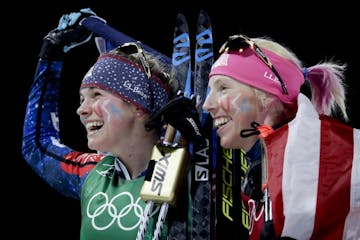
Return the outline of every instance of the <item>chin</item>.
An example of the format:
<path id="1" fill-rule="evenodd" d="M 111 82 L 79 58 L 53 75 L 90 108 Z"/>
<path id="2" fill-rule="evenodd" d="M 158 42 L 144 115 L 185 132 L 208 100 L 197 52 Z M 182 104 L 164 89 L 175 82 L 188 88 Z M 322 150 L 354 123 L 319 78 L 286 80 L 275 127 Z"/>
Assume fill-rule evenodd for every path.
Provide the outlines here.
<path id="1" fill-rule="evenodd" d="M 238 136 L 232 136 L 234 137 L 226 138 L 222 137 L 220 141 L 220 144 L 222 148 L 229 149 L 240 149 L 242 148 L 244 139 L 243 139 Z"/>
<path id="2" fill-rule="evenodd" d="M 88 147 L 91 151 L 92 150 L 98 151 L 98 149 L 89 144 L 88 143 Z"/>
<path id="3" fill-rule="evenodd" d="M 220 139 L 220 144 L 222 148 L 227 149 L 233 148 L 232 144 L 230 143 L 232 142 L 227 140 L 229 139 L 223 138 Z"/>
<path id="4" fill-rule="evenodd" d="M 88 145 L 87 143 L 89 149 L 91 150 L 102 151 L 101 148 L 102 147 L 97 146 L 100 144 L 96 144 L 98 143 L 92 141 L 88 141 Z"/>

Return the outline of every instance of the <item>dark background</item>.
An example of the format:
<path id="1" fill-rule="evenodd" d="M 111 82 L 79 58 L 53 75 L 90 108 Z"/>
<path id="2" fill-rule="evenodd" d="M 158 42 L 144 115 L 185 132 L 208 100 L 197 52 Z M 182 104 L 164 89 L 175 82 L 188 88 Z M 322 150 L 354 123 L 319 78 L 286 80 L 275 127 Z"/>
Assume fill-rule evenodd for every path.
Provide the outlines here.
<path id="1" fill-rule="evenodd" d="M 3 71 L 3 86 L 7 86 L 3 92 L 5 109 L 9 108 L 10 116 L 3 118 L 10 123 L 11 128 L 7 129 L 8 123 L 4 124 L 3 143 L 5 140 L 5 152 L 3 172 L 6 179 L 3 182 L 3 197 L 6 201 L 2 211 L 6 213 L 6 229 L 14 236 L 24 236 L 34 239 L 79 239 L 80 219 L 79 201 L 63 197 L 52 189 L 36 175 L 24 161 L 21 154 L 21 145 L 22 127 L 28 91 L 33 78 L 43 37 L 52 29 L 56 27 L 62 14 L 77 11 L 81 8 L 89 7 L 107 21 L 109 25 L 167 55 L 171 56 L 174 21 L 177 14 L 182 12 L 187 18 L 194 38 L 197 16 L 200 9 L 206 10 L 211 18 L 216 52 L 229 35 L 243 33 L 251 37 L 268 36 L 292 49 L 304 63 L 308 67 L 325 60 L 333 59 L 348 63 L 347 79 L 348 89 L 348 110 L 351 126 L 360 128 L 356 95 L 359 89 L 358 76 L 355 76 L 359 51 L 356 47 L 355 36 L 356 14 L 352 14 L 354 7 L 338 1 L 334 4 L 327 2 L 317 7 L 303 1 L 290 1 L 279 6 L 272 1 L 265 3 L 250 1 L 215 1 L 211 3 L 207 1 L 167 1 L 161 4 L 154 1 L 29 1 L 25 3 L 10 3 L 11 7 L 3 9 L 3 13 L 9 11 L 10 16 L 3 20 L 2 36 L 3 48 L 3 61 L 7 62 Z M 84 131 L 75 112 L 79 102 L 78 88 L 83 76 L 96 59 L 97 53 L 94 42 L 72 49 L 67 55 L 63 67 L 60 109 L 60 120 L 62 140 L 66 144 L 80 150 L 86 150 L 86 140 Z"/>

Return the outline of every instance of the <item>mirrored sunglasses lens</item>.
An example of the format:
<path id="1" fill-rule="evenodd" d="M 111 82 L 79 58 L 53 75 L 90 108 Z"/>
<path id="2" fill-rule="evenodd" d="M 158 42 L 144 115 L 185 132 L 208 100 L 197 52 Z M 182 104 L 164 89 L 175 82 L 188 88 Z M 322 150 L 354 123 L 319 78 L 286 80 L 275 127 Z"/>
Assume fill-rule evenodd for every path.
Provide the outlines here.
<path id="1" fill-rule="evenodd" d="M 229 41 L 228 46 L 229 50 L 239 50 L 243 49 L 243 50 L 248 48 L 250 46 L 248 42 L 243 38 L 242 37 L 238 37 L 234 39 Z"/>
<path id="2" fill-rule="evenodd" d="M 240 36 L 235 36 L 237 37 L 232 37 L 221 47 L 220 52 L 221 53 L 229 51 L 240 51 L 240 52 L 248 48 L 250 45 L 248 41 L 246 41 L 246 39 Z"/>
<path id="3" fill-rule="evenodd" d="M 125 44 L 120 47 L 123 53 L 124 51 L 124 53 L 129 55 L 132 54 L 137 53 L 139 52 L 139 48 L 134 44 Z"/>
<path id="4" fill-rule="evenodd" d="M 121 46 L 120 47 L 121 51 L 127 55 L 136 54 L 134 53 L 139 54 L 139 58 L 141 62 L 142 67 L 143 67 L 146 74 L 149 79 L 151 76 L 151 72 L 150 67 L 142 50 L 142 48 L 135 43 L 126 43 Z"/>

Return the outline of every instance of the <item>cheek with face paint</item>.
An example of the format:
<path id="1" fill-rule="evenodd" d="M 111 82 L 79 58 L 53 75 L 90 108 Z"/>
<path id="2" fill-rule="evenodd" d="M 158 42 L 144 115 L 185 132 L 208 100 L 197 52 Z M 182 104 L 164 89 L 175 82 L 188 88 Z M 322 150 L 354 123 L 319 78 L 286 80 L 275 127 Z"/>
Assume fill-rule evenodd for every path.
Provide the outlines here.
<path id="1" fill-rule="evenodd" d="M 97 116 L 103 116 L 105 121 L 109 123 L 111 122 L 112 124 L 116 125 L 121 124 L 123 118 L 123 114 L 122 110 L 112 101 L 110 100 L 106 100 L 97 105 L 94 111 L 99 115 Z"/>
<path id="2" fill-rule="evenodd" d="M 93 107 L 93 110 L 96 114 L 97 115 L 100 117 L 103 117 L 104 115 L 104 107 L 105 109 L 107 104 L 106 101 L 101 101 L 103 102 L 96 102 Z"/>
<path id="3" fill-rule="evenodd" d="M 257 122 L 260 120 L 259 116 L 259 108 L 257 107 L 257 103 L 256 99 L 250 96 L 245 96 L 234 100 L 232 104 L 233 108 L 237 109 L 235 114 L 233 115 L 237 117 L 233 117 L 235 124 L 236 129 L 239 134 L 239 136 L 242 130 L 251 128 L 251 125 L 253 121 Z"/>
<path id="4" fill-rule="evenodd" d="M 246 113 L 248 114 L 251 110 L 252 108 L 249 103 L 248 98 L 244 97 L 241 97 L 241 93 L 236 95 L 228 95 L 224 96 L 219 99 L 219 104 L 220 106 L 224 111 L 225 112 L 230 115 L 238 115 L 242 113 Z"/>
<path id="5" fill-rule="evenodd" d="M 219 100 L 219 104 L 220 106 L 224 111 L 224 112 L 229 113 L 230 111 L 230 104 L 231 100 L 229 96 L 227 94 L 226 96 L 222 96 Z"/>
<path id="6" fill-rule="evenodd" d="M 235 110 L 236 108 L 236 114 L 243 114 L 250 115 L 253 110 L 253 107 L 251 101 L 246 97 L 237 97 L 232 101 L 232 105 Z"/>
<path id="7" fill-rule="evenodd" d="M 243 129 L 249 127 L 251 122 L 255 120 L 256 116 L 255 112 L 254 101 L 251 97 L 243 94 L 230 95 L 232 94 L 225 96 L 220 100 L 220 105 L 228 115 L 232 116 L 233 121 L 234 123 L 235 131 L 233 132 L 239 132 Z"/>

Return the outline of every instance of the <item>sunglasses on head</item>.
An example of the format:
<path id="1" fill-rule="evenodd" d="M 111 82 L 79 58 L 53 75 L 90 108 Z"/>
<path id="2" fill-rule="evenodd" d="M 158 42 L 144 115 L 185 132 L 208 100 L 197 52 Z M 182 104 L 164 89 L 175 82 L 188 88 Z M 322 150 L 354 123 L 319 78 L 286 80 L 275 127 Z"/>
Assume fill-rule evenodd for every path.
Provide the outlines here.
<path id="1" fill-rule="evenodd" d="M 150 96 L 150 102 L 152 111 L 154 108 L 154 95 L 152 85 L 150 79 L 152 74 L 150 68 L 149 64 L 142 48 L 138 43 L 134 42 L 127 42 L 129 43 L 125 43 L 117 48 L 119 50 L 128 55 L 134 54 L 138 54 L 138 56 L 141 62 L 141 64 L 146 74 L 148 81 Z"/>
<path id="2" fill-rule="evenodd" d="M 134 42 L 127 42 L 129 43 L 125 43 L 117 48 L 118 49 L 122 51 L 124 53 L 129 55 L 134 54 L 138 54 L 142 66 L 146 74 L 148 79 L 152 78 L 151 77 L 151 72 L 150 67 L 147 60 L 143 50 L 141 46 L 138 43 Z"/>
<path id="3" fill-rule="evenodd" d="M 248 37 L 244 35 L 234 35 L 229 37 L 227 41 L 222 45 L 219 51 L 220 55 L 221 54 L 225 52 L 234 51 L 243 52 L 245 49 L 250 48 L 254 51 L 257 56 L 270 68 L 277 78 L 281 85 L 283 93 L 287 95 L 288 95 L 288 92 L 285 84 L 280 76 L 278 72 L 270 60 L 256 43 L 253 41 Z"/>

